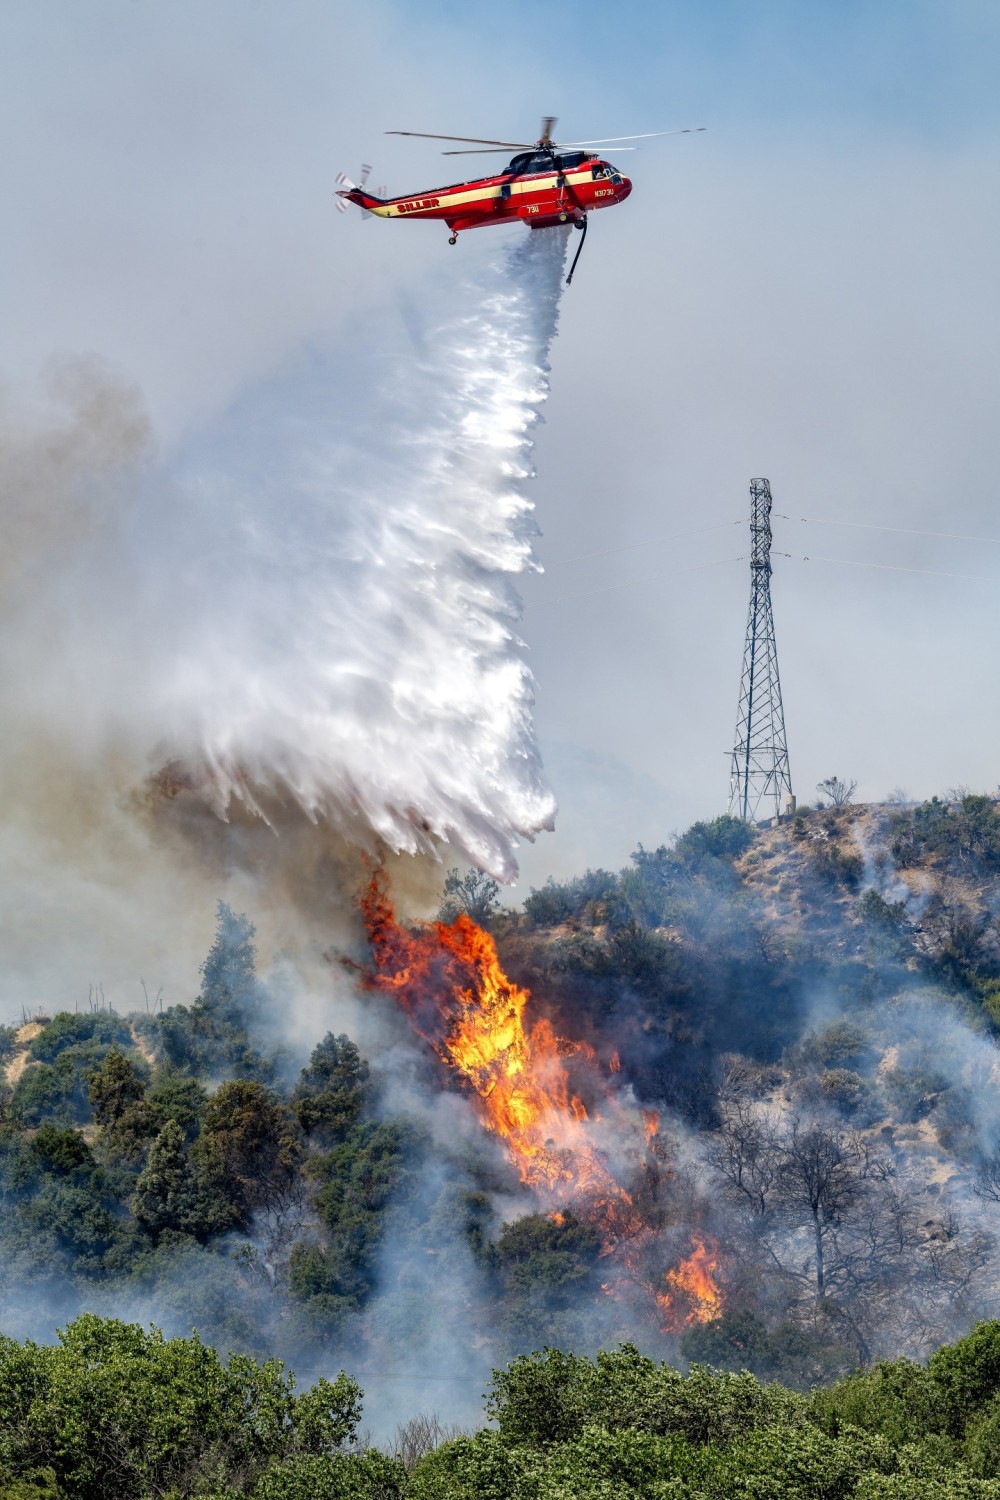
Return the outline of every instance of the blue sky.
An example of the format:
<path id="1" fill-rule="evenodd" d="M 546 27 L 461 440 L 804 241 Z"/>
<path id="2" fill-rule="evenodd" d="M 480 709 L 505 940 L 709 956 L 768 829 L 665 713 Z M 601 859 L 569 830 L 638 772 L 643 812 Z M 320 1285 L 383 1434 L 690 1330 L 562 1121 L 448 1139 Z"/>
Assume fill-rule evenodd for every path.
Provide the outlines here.
<path id="1" fill-rule="evenodd" d="M 995 128 L 999 106 L 995 80 L 1000 48 L 1000 11 L 989 3 L 928 3 L 924 0 L 784 0 L 784 4 L 742 0 L 608 6 L 595 0 L 557 0 L 542 7 L 518 0 L 502 8 L 439 2 L 420 9 L 445 30 L 480 35 L 505 67 L 516 62 L 520 35 L 529 55 L 548 54 L 560 108 L 577 112 L 588 104 L 602 114 L 611 103 L 658 111 L 728 127 L 738 122 L 755 136 L 783 126 L 824 133 L 838 126 L 849 132 L 867 124 L 899 135 L 955 139 L 981 128 Z"/>

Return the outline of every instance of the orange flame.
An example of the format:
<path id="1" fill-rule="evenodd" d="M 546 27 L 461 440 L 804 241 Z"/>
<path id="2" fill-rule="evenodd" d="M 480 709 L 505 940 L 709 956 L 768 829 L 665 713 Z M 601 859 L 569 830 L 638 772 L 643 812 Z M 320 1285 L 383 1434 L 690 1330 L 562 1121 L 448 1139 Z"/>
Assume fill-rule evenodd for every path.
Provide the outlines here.
<path id="1" fill-rule="evenodd" d="M 654 1296 L 668 1333 L 719 1315 L 723 1299 L 713 1277 L 718 1265 L 717 1248 L 695 1235 L 691 1255 L 667 1273 L 659 1292 L 634 1270 L 638 1253 L 655 1239 L 628 1192 L 613 1176 L 606 1157 L 593 1140 L 593 1126 L 586 1105 L 573 1088 L 573 1076 L 601 1099 L 594 1049 L 559 1037 L 547 1019 L 525 1022 L 531 993 L 510 981 L 501 968 L 493 939 L 463 913 L 452 923 L 436 922 L 412 931 L 397 922 L 383 871 L 375 871 L 360 902 L 372 948 L 374 967 L 362 975 L 367 988 L 394 994 L 416 1030 L 477 1101 L 485 1127 L 502 1139 L 522 1179 L 550 1206 L 550 1218 L 561 1224 L 564 1216 L 551 1205 L 570 1202 L 601 1230 L 604 1255 L 614 1259 L 628 1278 Z M 647 1151 L 653 1149 L 659 1125 L 658 1111 L 645 1109 L 640 1117 Z M 613 1094 L 603 1100 L 619 1124 L 625 1118 Z M 639 1140 L 638 1119 L 628 1122 Z"/>
<path id="2" fill-rule="evenodd" d="M 592 1061 L 593 1050 L 557 1037 L 549 1021 L 541 1018 L 529 1027 L 524 1023 L 530 992 L 511 982 L 501 969 L 493 939 L 463 913 L 451 924 L 438 922 L 413 933 L 397 923 L 381 871 L 370 882 L 361 904 L 375 958 L 375 971 L 364 980 L 370 987 L 394 992 L 419 1033 L 478 1097 L 485 1125 L 504 1140 L 524 1182 L 561 1199 L 581 1189 L 623 1197 L 583 1129 L 589 1123 L 586 1105 L 572 1090 L 566 1059 L 575 1056 Z"/>
<path id="3" fill-rule="evenodd" d="M 690 1256 L 666 1273 L 664 1280 L 668 1289 L 657 1294 L 656 1300 L 661 1312 L 664 1331 L 677 1332 L 683 1327 L 706 1323 L 719 1316 L 723 1308 L 722 1295 L 714 1277 L 719 1265 L 718 1248 L 714 1241 L 695 1233 L 693 1237 L 694 1248 Z"/>

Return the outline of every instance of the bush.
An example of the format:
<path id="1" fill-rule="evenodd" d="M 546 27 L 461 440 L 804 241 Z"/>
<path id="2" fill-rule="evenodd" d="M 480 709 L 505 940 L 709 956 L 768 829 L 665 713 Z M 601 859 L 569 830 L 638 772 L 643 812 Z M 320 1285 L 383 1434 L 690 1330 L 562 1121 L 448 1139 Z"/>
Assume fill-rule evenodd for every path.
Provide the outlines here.
<path id="1" fill-rule="evenodd" d="M 751 1312 L 737 1310 L 713 1321 L 691 1328 L 682 1338 L 680 1348 L 682 1355 L 691 1362 L 734 1373 L 748 1371 L 761 1380 L 777 1380 L 794 1389 L 806 1391 L 818 1383 L 826 1382 L 853 1369 L 856 1362 L 851 1350 L 828 1331 L 811 1332 L 789 1322 L 781 1323 L 772 1332 Z"/>
<path id="2" fill-rule="evenodd" d="M 0 1474 L 0 1500 L 66 1500 L 66 1492 L 59 1488 L 55 1475 L 51 1469 L 37 1470 L 29 1476 L 17 1479 Z"/>
<path id="3" fill-rule="evenodd" d="M 588 869 L 584 875 L 568 882 L 557 882 L 551 877 L 541 890 L 533 888 L 522 905 L 531 927 L 538 928 L 557 926 L 569 920 L 583 918 L 588 909 L 604 901 L 616 889 L 618 881 L 616 876 L 606 871 Z"/>
<path id="4" fill-rule="evenodd" d="M 850 1021 L 843 1020 L 835 1022 L 819 1031 L 810 1032 L 795 1046 L 787 1050 L 786 1059 L 789 1067 L 808 1070 L 819 1069 L 847 1069 L 855 1072 L 867 1065 L 876 1056 L 870 1035 L 865 1029 Z"/>
<path id="5" fill-rule="evenodd" d="M 849 1377 L 830 1389 L 815 1392 L 810 1401 L 810 1416 L 828 1433 L 835 1434 L 847 1425 L 869 1432 L 882 1434 L 894 1447 L 921 1441 L 927 1435 L 943 1431 L 947 1418 L 947 1409 L 941 1388 L 926 1369 L 907 1359 L 879 1363 L 871 1370 Z"/>
<path id="6" fill-rule="evenodd" d="M 495 1371 L 485 1407 L 507 1442 L 544 1444 L 577 1438 L 586 1426 L 598 1424 L 611 1431 L 637 1429 L 662 1435 L 676 1433 L 690 1443 L 724 1445 L 770 1424 L 801 1420 L 805 1410 L 801 1398 L 779 1387 L 763 1387 L 751 1374 L 727 1374 L 694 1367 L 688 1376 L 642 1356 L 634 1345 L 622 1344 L 617 1350 L 599 1353 L 594 1361 L 553 1349 L 516 1359 L 503 1371 Z"/>
<path id="7" fill-rule="evenodd" d="M 79 1047 L 81 1043 L 94 1042 L 109 1049 L 113 1045 L 133 1047 L 132 1038 L 127 1021 L 108 1012 L 91 1012 L 79 1013 L 59 1012 L 30 1043 L 28 1052 L 38 1061 L 52 1063 L 65 1049 Z"/>
<path id="8" fill-rule="evenodd" d="M 300 1456 L 272 1466 L 266 1471 L 253 1490 L 253 1500 L 401 1500 L 405 1493 L 406 1470 L 399 1461 L 373 1450 L 361 1455 Z"/>
<path id="9" fill-rule="evenodd" d="M 12 1094 L 9 1107 L 11 1118 L 20 1126 L 30 1128 L 48 1119 L 63 1124 L 88 1122 L 91 1113 L 86 1080 L 95 1060 L 87 1051 L 72 1047 L 60 1053 L 53 1064 L 43 1063 L 25 1068 Z"/>
<path id="10" fill-rule="evenodd" d="M 868 926 L 890 933 L 898 933 L 906 922 L 906 905 L 905 901 L 887 902 L 873 887 L 869 887 L 858 899 L 856 909 L 859 918 Z"/>
<path id="11" fill-rule="evenodd" d="M 825 886 L 844 886 L 849 890 L 856 890 L 860 884 L 864 870 L 864 862 L 858 850 L 845 848 L 837 842 L 831 840 L 814 845 L 811 850 L 810 867 L 815 880 Z"/>
<path id="12" fill-rule="evenodd" d="M 731 815 L 724 814 L 708 822 L 697 822 L 676 840 L 674 851 L 677 858 L 690 867 L 696 867 L 706 860 L 732 860 L 738 858 L 750 848 L 757 836 L 756 831 L 751 824 Z"/>
<path id="13" fill-rule="evenodd" d="M 189 1493 L 251 1484 L 267 1465 L 303 1454 L 330 1455 L 353 1438 L 360 1413 L 360 1390 L 343 1374 L 334 1382 L 322 1380 L 299 1397 L 293 1394 L 294 1383 L 276 1360 L 260 1365 L 248 1357 L 235 1356 L 225 1366 L 216 1353 L 197 1338 L 167 1340 L 157 1331 L 85 1314 L 60 1333 L 55 1347 L 0 1339 L 0 1469 L 25 1479 L 45 1464 L 72 1500 L 141 1500 L 150 1494 Z"/>
<path id="14" fill-rule="evenodd" d="M 955 1435 L 960 1435 L 969 1421 L 990 1406 L 1000 1387 L 1000 1320 L 980 1323 L 969 1335 L 952 1345 L 939 1349 L 928 1362 L 928 1373 L 942 1395 L 948 1415 L 949 1430 Z"/>

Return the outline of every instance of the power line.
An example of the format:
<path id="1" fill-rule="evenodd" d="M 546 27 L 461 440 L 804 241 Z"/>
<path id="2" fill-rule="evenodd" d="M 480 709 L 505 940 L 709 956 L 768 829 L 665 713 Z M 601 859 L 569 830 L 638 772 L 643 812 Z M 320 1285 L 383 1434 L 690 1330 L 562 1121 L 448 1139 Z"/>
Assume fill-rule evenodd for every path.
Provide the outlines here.
<path id="1" fill-rule="evenodd" d="M 542 600 L 529 606 L 532 610 L 629 588 L 639 588 L 735 562 L 744 561 L 745 556 L 723 559 L 662 575 L 608 585 Z M 793 554 L 774 550 L 770 555 L 805 562 L 824 562 L 829 564 L 973 581 L 996 582 L 1000 580 L 989 575 L 974 575 L 942 570 L 924 569 L 811 554 L 798 558 Z M 963 534 L 935 532 L 878 525 L 871 523 L 842 522 L 803 517 L 796 518 L 772 511 L 774 517 L 806 523 L 844 526 L 903 534 L 1000 544 L 1000 538 L 979 537 Z M 589 554 L 578 554 L 568 559 L 562 559 L 556 566 L 593 557 L 605 557 L 723 529 L 743 523 L 726 521 L 664 538 L 657 538 Z"/>
<path id="2" fill-rule="evenodd" d="M 815 555 L 801 557 L 801 561 L 806 562 L 814 561 L 831 563 L 840 565 L 917 574 L 923 576 L 934 576 L 977 581 L 998 582 L 996 578 L 989 575 L 971 575 L 937 570 L 919 569 L 900 566 Z M 781 553 L 777 554 L 798 561 L 792 554 Z"/>
<path id="3" fill-rule="evenodd" d="M 941 532 L 910 528 L 903 528 L 871 523 L 862 523 L 843 520 L 832 520 L 823 518 L 795 517 L 773 512 L 776 517 L 792 521 L 797 520 L 802 523 L 827 525 L 876 530 L 884 532 L 931 537 L 941 539 L 949 539 L 973 541 L 1000 545 L 1000 538 Z"/>

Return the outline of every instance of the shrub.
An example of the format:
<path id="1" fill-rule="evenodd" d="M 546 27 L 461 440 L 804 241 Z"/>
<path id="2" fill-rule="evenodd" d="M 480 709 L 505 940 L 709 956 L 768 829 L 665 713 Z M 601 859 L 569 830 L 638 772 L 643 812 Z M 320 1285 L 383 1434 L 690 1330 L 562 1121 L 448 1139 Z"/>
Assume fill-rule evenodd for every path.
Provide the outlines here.
<path id="1" fill-rule="evenodd" d="M 324 1456 L 302 1455 L 271 1466 L 258 1482 L 252 1493 L 254 1500 L 401 1500 L 405 1493 L 406 1470 L 399 1461 L 372 1450 L 362 1455 L 342 1454 Z"/>
<path id="2" fill-rule="evenodd" d="M 618 878 L 608 871 L 588 869 L 584 875 L 567 882 L 557 882 L 551 877 L 540 890 L 533 888 L 522 905 L 531 927 L 538 928 L 557 926 L 571 919 L 581 919 L 588 909 L 605 900 L 617 888 Z"/>
<path id="3" fill-rule="evenodd" d="M 233 1356 L 227 1365 L 197 1338 L 167 1340 L 157 1331 L 85 1314 L 59 1334 L 56 1346 L 0 1340 L 0 1469 L 25 1478 L 45 1464 L 73 1500 L 140 1500 L 148 1495 L 187 1494 L 236 1485 L 249 1487 L 269 1464 L 306 1454 L 331 1455 L 353 1438 L 360 1415 L 360 1390 L 343 1373 L 333 1382 L 322 1380 L 300 1396 L 278 1360 L 261 1365 L 246 1356 Z"/>
<path id="4" fill-rule="evenodd" d="M 51 1063 L 65 1050 L 89 1042 L 97 1043 L 109 1048 L 114 1045 L 132 1048 L 132 1037 L 127 1021 L 108 1012 L 89 1012 L 79 1013 L 59 1012 L 30 1043 L 29 1048 L 31 1056 L 39 1061 Z"/>
<path id="5" fill-rule="evenodd" d="M 969 1420 L 989 1407 L 1000 1387 L 1000 1321 L 993 1320 L 981 1323 L 968 1335 L 954 1344 L 940 1349 L 928 1361 L 928 1373 L 942 1395 L 947 1410 L 950 1430 L 959 1436 Z"/>
<path id="6" fill-rule="evenodd" d="M 750 848 L 757 836 L 756 831 L 751 824 L 729 814 L 723 814 L 710 821 L 696 822 L 675 841 L 674 852 L 677 858 L 690 867 L 697 867 L 706 860 L 732 860 L 738 858 Z"/>
<path id="7" fill-rule="evenodd" d="M 815 879 L 824 886 L 844 885 L 849 890 L 856 890 L 863 876 L 864 862 L 858 850 L 846 848 L 837 842 L 831 840 L 813 845 L 810 860 L 810 869 Z"/>

